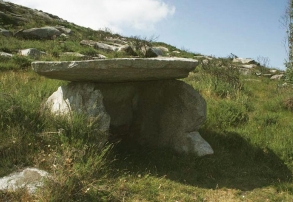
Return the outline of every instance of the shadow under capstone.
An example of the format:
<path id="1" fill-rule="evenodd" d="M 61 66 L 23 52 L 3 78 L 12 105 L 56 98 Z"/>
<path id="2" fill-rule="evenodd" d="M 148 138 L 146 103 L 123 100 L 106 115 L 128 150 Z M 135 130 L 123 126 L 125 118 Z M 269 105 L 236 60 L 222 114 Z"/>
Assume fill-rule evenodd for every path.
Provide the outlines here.
<path id="1" fill-rule="evenodd" d="M 133 140 L 125 139 L 115 145 L 111 154 L 116 160 L 112 163 L 113 177 L 123 176 L 126 171 L 135 176 L 138 174 L 150 174 L 157 177 L 163 177 L 184 184 L 198 187 L 211 189 L 222 188 L 227 188 L 238 189 L 242 191 L 247 191 L 271 185 L 276 185 L 292 181 L 292 173 L 283 162 L 272 150 L 268 149 L 264 150 L 252 144 L 236 133 L 228 133 L 224 135 L 213 131 L 203 129 L 199 131 L 205 139 L 209 141 L 215 152 L 212 156 L 198 157 L 195 155 L 183 155 L 166 148 L 157 149 L 153 147 L 137 145 Z M 118 169 L 123 172 L 117 172 Z"/>

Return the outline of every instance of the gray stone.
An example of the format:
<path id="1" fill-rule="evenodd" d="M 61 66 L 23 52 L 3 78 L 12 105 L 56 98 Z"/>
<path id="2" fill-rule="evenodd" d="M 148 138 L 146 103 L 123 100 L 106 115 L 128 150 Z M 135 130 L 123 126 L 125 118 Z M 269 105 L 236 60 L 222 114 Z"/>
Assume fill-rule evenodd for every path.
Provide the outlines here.
<path id="1" fill-rule="evenodd" d="M 209 143 L 208 143 L 200 136 L 199 132 L 195 131 L 196 132 L 191 132 L 186 134 L 187 138 L 191 142 L 187 142 L 186 146 L 183 147 L 182 150 L 187 153 L 194 153 L 201 157 L 202 156 L 210 155 L 214 153 L 214 152 L 212 148 Z"/>
<path id="2" fill-rule="evenodd" d="M 19 50 L 19 55 L 26 56 L 34 59 L 38 59 L 42 56 L 46 55 L 46 53 L 42 51 L 40 51 L 37 49 L 34 48 L 31 48 L 27 49 Z"/>
<path id="3" fill-rule="evenodd" d="M 242 65 L 239 67 L 250 69 L 255 68 L 258 66 L 255 64 L 247 64 L 246 65 Z"/>
<path id="4" fill-rule="evenodd" d="M 123 39 L 118 38 L 108 37 L 107 36 L 105 40 L 113 43 L 117 43 L 123 45 L 127 44 L 128 43 L 124 40 L 126 39 L 121 38 Z"/>
<path id="5" fill-rule="evenodd" d="M 82 40 L 80 43 L 80 45 L 91 46 L 89 47 L 94 47 L 94 46 L 96 42 L 91 40 Z"/>
<path id="6" fill-rule="evenodd" d="M 105 44 L 106 43 L 97 42 L 94 44 L 94 48 L 97 49 L 99 49 L 107 51 L 116 51 L 120 48 L 119 47 L 111 45 Z"/>
<path id="7" fill-rule="evenodd" d="M 132 48 L 130 45 L 126 44 L 127 45 L 123 45 L 118 48 L 118 52 L 124 52 L 128 54 L 129 55 L 133 56 L 137 56 L 137 54 Z"/>
<path id="8" fill-rule="evenodd" d="M 138 144 L 154 147 L 168 147 L 182 153 L 189 153 L 202 156 L 203 155 L 212 154 L 212 149 L 202 140 L 197 132 L 206 119 L 206 103 L 202 96 L 190 86 L 182 81 L 174 80 L 161 81 L 128 82 L 120 83 L 83 83 L 75 82 L 71 83 L 66 87 L 60 87 L 48 100 L 46 105 L 50 107 L 52 113 L 68 115 L 70 111 L 87 114 L 91 117 L 105 117 L 98 125 L 103 127 L 103 131 L 107 131 L 110 124 L 110 132 L 114 137 L 121 136 L 135 140 Z"/>
<path id="9" fill-rule="evenodd" d="M 274 75 L 269 79 L 276 80 L 281 80 L 284 76 L 284 74 L 280 74 L 278 75 Z"/>
<path id="10" fill-rule="evenodd" d="M 245 75 L 251 75 L 252 71 L 251 69 L 247 68 L 239 68 L 239 70 L 240 74 Z"/>
<path id="11" fill-rule="evenodd" d="M 236 63 L 249 64 L 256 64 L 257 65 L 258 64 L 255 60 L 248 58 L 234 58 L 232 62 Z"/>
<path id="12" fill-rule="evenodd" d="M 42 27 L 40 28 L 33 28 L 25 30 L 22 30 L 16 33 L 15 34 L 16 38 L 17 37 L 28 39 L 53 39 L 56 37 L 61 35 L 61 32 L 57 29 L 54 27 Z"/>
<path id="13" fill-rule="evenodd" d="M 63 26 L 57 25 L 59 26 L 55 26 L 55 28 L 59 30 L 61 32 L 65 34 L 71 34 L 72 30 Z"/>
<path id="14" fill-rule="evenodd" d="M 181 58 L 165 58 L 161 57 L 159 58 L 123 58 L 99 60 L 81 61 L 49 61 L 51 62 L 41 61 L 33 62 L 32 64 L 34 71 L 41 75 L 45 76 L 49 78 L 72 81 L 104 82 L 114 82 L 137 81 L 155 80 L 168 79 L 183 78 L 188 76 L 188 73 L 194 69 L 199 62 L 196 60 Z"/>
<path id="15" fill-rule="evenodd" d="M 5 52 L 0 52 L 0 58 L 11 58 L 13 55 Z"/>
<path id="16" fill-rule="evenodd" d="M 99 54 L 95 57 L 92 58 L 96 60 L 102 59 L 106 59 L 107 57 L 101 54 Z"/>
<path id="17" fill-rule="evenodd" d="M 62 33 L 60 36 L 61 39 L 65 39 L 69 38 L 66 34 Z"/>
<path id="18" fill-rule="evenodd" d="M 180 54 L 180 51 L 172 51 L 172 53 L 179 54 Z"/>
<path id="19" fill-rule="evenodd" d="M 53 20 L 53 18 L 52 18 L 47 14 L 43 12 L 39 11 L 36 10 L 35 13 L 37 15 L 44 18 L 44 19 L 49 20 Z"/>
<path id="20" fill-rule="evenodd" d="M 206 65 L 209 64 L 209 60 L 208 59 L 204 59 L 203 61 L 202 59 L 202 64 Z"/>
<path id="21" fill-rule="evenodd" d="M 201 55 L 197 55 L 193 57 L 196 59 L 202 59 L 213 60 L 214 58 L 209 56 Z"/>
<path id="22" fill-rule="evenodd" d="M 195 56 L 194 57 L 194 58 L 198 59 L 202 59 L 206 57 L 203 55 L 197 55 Z"/>
<path id="23" fill-rule="evenodd" d="M 119 47 L 111 45 L 105 44 L 106 43 L 97 42 L 90 40 L 83 40 L 79 43 L 82 45 L 85 45 L 93 47 L 96 49 L 100 49 L 106 51 L 116 51 L 120 48 Z"/>
<path id="24" fill-rule="evenodd" d="M 157 57 L 160 55 L 156 52 L 156 50 L 150 47 L 147 47 L 143 49 L 142 48 L 142 52 L 146 58 L 150 58 Z"/>
<path id="25" fill-rule="evenodd" d="M 158 56 L 162 56 L 167 54 L 169 51 L 169 49 L 165 47 L 159 46 L 155 47 L 152 47 L 152 49 Z"/>
<path id="26" fill-rule="evenodd" d="M 183 149 L 190 141 L 186 135 L 186 133 L 193 131 L 197 131 L 204 122 L 206 118 L 206 103 L 202 96 L 189 85 L 181 81 L 175 80 L 169 80 L 167 81 L 157 81 L 141 82 L 140 86 L 138 90 L 138 95 L 134 97 L 133 101 L 135 114 L 133 116 L 133 122 L 131 127 L 133 135 L 138 134 L 138 140 L 141 144 L 145 144 L 157 147 L 170 147 L 179 152 L 195 153 L 193 149 Z"/>
<path id="27" fill-rule="evenodd" d="M 43 184 L 43 182 L 42 182 L 44 178 L 48 177 L 48 173 L 45 171 L 34 168 L 27 168 L 23 170 L 24 171 L 14 173 L 8 176 L 1 178 L 0 179 L 0 190 L 5 190 L 14 191 L 20 188 L 27 188 L 29 192 L 30 193 L 34 193 L 39 186 L 40 188 Z"/>
<path id="28" fill-rule="evenodd" d="M 0 28 L 0 34 L 2 34 L 4 36 L 8 37 L 12 36 L 12 32 L 9 31 L 5 29 Z"/>
<path id="29" fill-rule="evenodd" d="M 260 72 L 256 72 L 256 74 L 255 72 L 256 76 L 261 76 L 263 74 Z"/>
<path id="30" fill-rule="evenodd" d="M 50 110 L 51 113 L 58 115 L 69 115 L 73 112 L 80 114 L 87 115 L 88 119 L 91 124 L 96 124 L 98 128 L 96 130 L 104 133 L 108 131 L 110 122 L 110 118 L 105 109 L 103 103 L 103 96 L 99 90 L 95 90 L 93 84 L 72 83 L 67 86 L 62 86 L 48 98 L 45 104 L 45 108 Z M 101 139 L 101 142 L 104 142 L 108 139 Z"/>
<path id="31" fill-rule="evenodd" d="M 21 17 L 21 15 L 17 15 L 13 13 L 8 12 L 6 11 L 5 13 L 1 11 L 0 12 L 0 18 L 7 19 L 9 19 L 10 22 L 15 25 L 20 25 L 24 23 L 24 22 L 28 22 L 28 19 Z"/>

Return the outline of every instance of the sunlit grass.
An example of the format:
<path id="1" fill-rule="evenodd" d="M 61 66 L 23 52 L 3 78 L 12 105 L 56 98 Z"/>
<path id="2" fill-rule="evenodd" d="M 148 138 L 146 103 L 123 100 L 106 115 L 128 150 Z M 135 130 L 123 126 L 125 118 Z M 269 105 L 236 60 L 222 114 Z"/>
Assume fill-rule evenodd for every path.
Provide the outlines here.
<path id="1" fill-rule="evenodd" d="M 0 73 L 1 84 L 0 89 L 0 125 L 1 129 L 0 140 L 0 177 L 27 166 L 34 166 L 49 171 L 52 176 L 34 196 L 29 196 L 27 192 L 20 190 L 15 193 L 0 191 L 0 199 L 10 199 L 15 201 L 23 199 L 29 201 L 37 200 L 42 201 L 194 201 L 288 201 L 293 200 L 292 182 L 293 158 L 292 146 L 293 142 L 293 134 L 292 111 L 280 105 L 293 91 L 290 87 L 278 88 L 278 82 L 271 81 L 264 78 L 251 77 L 256 82 L 247 82 L 244 77 L 239 80 L 244 83 L 243 89 L 231 91 L 223 96 L 214 91 L 211 81 L 213 77 L 205 72 L 198 71 L 195 76 L 188 77 L 185 81 L 201 92 L 208 104 L 208 116 L 207 121 L 200 131 L 201 135 L 209 142 L 215 151 L 214 155 L 200 158 L 192 155 L 181 155 L 165 149 L 153 149 L 137 145 L 131 142 L 122 142 L 102 149 L 97 145 L 99 136 L 96 136 L 84 121 L 83 117 L 76 116 L 72 122 L 42 114 L 41 106 L 45 99 L 61 85 L 67 83 L 40 77 L 29 70 L 16 72 L 8 71 Z"/>

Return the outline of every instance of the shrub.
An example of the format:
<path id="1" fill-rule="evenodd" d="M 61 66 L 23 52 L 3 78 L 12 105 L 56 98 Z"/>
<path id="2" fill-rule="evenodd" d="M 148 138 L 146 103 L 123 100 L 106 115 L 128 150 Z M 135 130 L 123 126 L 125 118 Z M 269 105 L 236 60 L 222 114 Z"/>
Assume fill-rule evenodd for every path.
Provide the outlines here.
<path id="1" fill-rule="evenodd" d="M 90 47 L 84 50 L 81 50 L 80 53 L 85 55 L 88 56 L 92 56 L 92 57 L 96 56 L 99 52 L 95 49 L 92 47 Z"/>
<path id="2" fill-rule="evenodd" d="M 208 109 L 208 119 L 207 124 L 211 127 L 216 127 L 222 129 L 226 128 L 227 127 L 234 126 L 234 127 L 247 122 L 249 118 L 247 111 L 244 106 L 240 103 L 234 101 L 228 100 L 222 100 L 217 102 L 208 104 L 209 108 Z"/>
<path id="3" fill-rule="evenodd" d="M 265 127 L 277 124 L 279 120 L 279 115 L 276 113 L 268 113 L 262 114 L 264 113 L 259 113 L 252 119 L 260 126 L 261 126 Z"/>
<path id="4" fill-rule="evenodd" d="M 287 99 L 283 101 L 283 107 L 288 110 L 291 111 L 293 111 L 293 98 L 291 97 L 292 98 L 287 98 Z"/>
<path id="5" fill-rule="evenodd" d="M 30 67 L 31 65 L 32 60 L 27 57 L 23 56 L 15 55 L 12 58 L 13 62 L 22 69 L 24 69 Z"/>
<path id="6" fill-rule="evenodd" d="M 226 97 L 235 97 L 238 92 L 243 89 L 243 84 L 240 80 L 240 74 L 238 69 L 233 66 L 229 63 L 229 59 L 213 59 L 206 64 L 202 64 L 202 68 L 198 71 L 203 77 L 207 78 L 203 80 L 207 80 L 210 81 L 212 87 L 211 91 L 217 95 L 218 96 L 223 98 Z"/>

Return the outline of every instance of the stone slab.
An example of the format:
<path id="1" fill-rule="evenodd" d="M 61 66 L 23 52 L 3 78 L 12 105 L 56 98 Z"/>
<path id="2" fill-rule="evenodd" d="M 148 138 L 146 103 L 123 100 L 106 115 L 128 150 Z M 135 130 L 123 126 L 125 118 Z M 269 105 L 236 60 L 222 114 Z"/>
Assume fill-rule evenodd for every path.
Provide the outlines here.
<path id="1" fill-rule="evenodd" d="M 54 79 L 83 82 L 116 82 L 139 81 L 155 80 L 170 79 L 174 79 L 187 77 L 189 72 L 195 69 L 198 63 L 197 60 L 182 58 L 158 57 L 160 58 L 121 58 L 97 60 L 75 61 L 38 61 L 31 63 L 34 71 L 43 76 Z"/>

